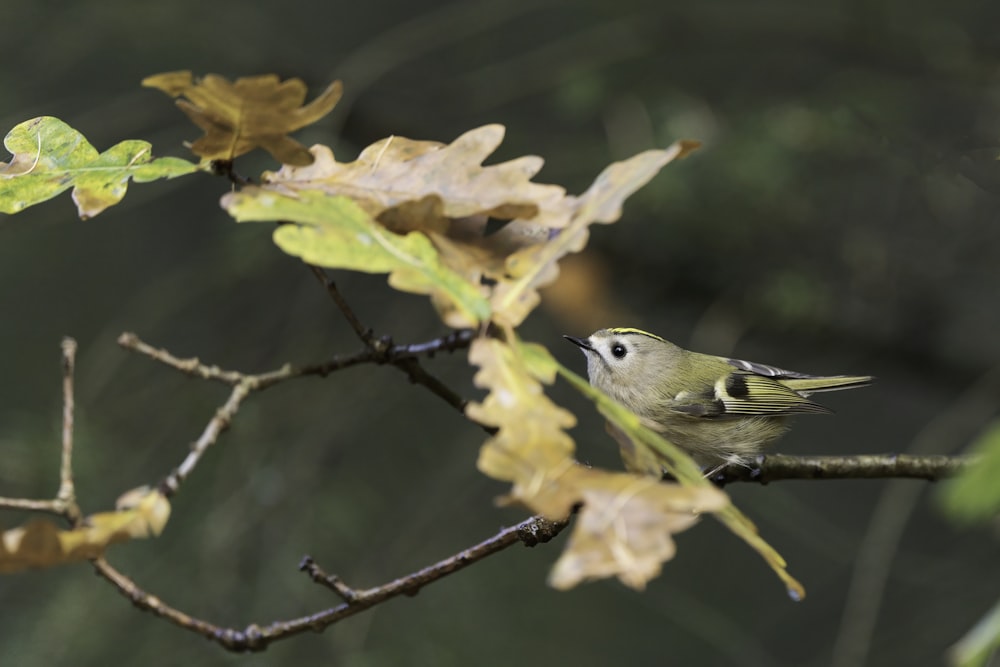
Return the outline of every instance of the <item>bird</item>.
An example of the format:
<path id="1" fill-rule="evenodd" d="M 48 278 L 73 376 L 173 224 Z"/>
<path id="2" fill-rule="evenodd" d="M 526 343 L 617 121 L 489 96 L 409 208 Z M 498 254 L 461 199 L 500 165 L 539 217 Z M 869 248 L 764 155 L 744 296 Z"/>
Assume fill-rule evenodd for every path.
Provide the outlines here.
<path id="1" fill-rule="evenodd" d="M 701 466 L 714 472 L 729 464 L 749 466 L 753 459 L 788 429 L 787 418 L 794 415 L 832 413 L 829 409 L 809 399 L 812 393 L 850 389 L 870 385 L 875 378 L 869 375 L 843 375 L 821 376 L 786 370 L 775 366 L 688 351 L 655 334 L 640 329 L 624 327 L 600 329 L 586 338 L 563 336 L 586 354 L 589 383 L 633 411 L 643 423 L 689 454 Z"/>

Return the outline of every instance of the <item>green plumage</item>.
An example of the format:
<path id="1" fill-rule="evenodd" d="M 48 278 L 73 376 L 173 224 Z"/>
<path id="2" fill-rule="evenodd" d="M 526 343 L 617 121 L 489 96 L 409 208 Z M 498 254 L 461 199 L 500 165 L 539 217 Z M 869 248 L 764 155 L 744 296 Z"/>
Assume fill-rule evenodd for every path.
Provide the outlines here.
<path id="1" fill-rule="evenodd" d="M 728 462 L 744 462 L 786 431 L 785 417 L 797 414 L 830 413 L 829 409 L 809 399 L 810 394 L 866 386 L 874 380 L 872 376 L 815 376 L 756 363 L 687 351 L 654 334 L 631 328 L 600 329 L 586 339 L 566 337 L 582 349 L 587 358 L 589 379 L 592 384 L 631 409 L 649 426 L 689 453 L 702 465 L 715 466 Z"/>

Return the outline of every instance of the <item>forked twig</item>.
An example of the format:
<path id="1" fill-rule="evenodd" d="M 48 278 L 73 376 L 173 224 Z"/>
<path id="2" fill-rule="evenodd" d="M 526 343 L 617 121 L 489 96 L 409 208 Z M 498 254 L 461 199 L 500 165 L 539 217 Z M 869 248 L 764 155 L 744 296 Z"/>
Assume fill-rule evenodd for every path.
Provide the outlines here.
<path id="1" fill-rule="evenodd" d="M 73 338 L 65 337 L 61 343 L 62 356 L 63 420 L 60 471 L 60 485 L 55 497 L 50 500 L 40 500 L 21 498 L 0 498 L 0 508 L 24 510 L 51 513 L 65 518 L 71 525 L 76 526 L 81 521 L 82 513 L 76 500 L 72 466 L 74 415 L 75 404 L 74 397 L 74 375 L 77 344 Z"/>
<path id="2" fill-rule="evenodd" d="M 320 631 L 339 621 L 400 595 L 415 595 L 423 587 L 503 550 L 519 542 L 531 546 L 551 540 L 566 527 L 567 522 L 554 522 L 538 517 L 533 517 L 514 526 L 503 529 L 489 539 L 422 569 L 373 588 L 357 590 L 346 585 L 337 577 L 326 573 L 307 555 L 299 565 L 313 580 L 333 590 L 344 601 L 339 605 L 304 617 L 262 625 L 250 624 L 242 630 L 222 627 L 186 614 L 139 587 L 135 582 L 101 558 L 94 562 L 97 572 L 140 609 L 151 612 L 183 628 L 197 633 L 232 651 L 261 651 L 274 642 L 308 631 Z"/>

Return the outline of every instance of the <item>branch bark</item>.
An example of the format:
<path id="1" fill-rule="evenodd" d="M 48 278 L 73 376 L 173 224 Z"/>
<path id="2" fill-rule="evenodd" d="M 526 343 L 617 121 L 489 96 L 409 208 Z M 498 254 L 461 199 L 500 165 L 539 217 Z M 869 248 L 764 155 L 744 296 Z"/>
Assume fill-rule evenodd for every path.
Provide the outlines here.
<path id="1" fill-rule="evenodd" d="M 881 479 L 890 478 L 935 481 L 955 475 L 974 461 L 968 457 L 938 455 L 920 456 L 900 454 L 829 456 L 794 456 L 777 454 L 759 455 L 753 466 L 729 466 L 713 477 L 713 481 L 721 485 L 737 482 L 753 482 L 763 484 L 785 480 Z"/>
<path id="2" fill-rule="evenodd" d="M 400 595 L 415 595 L 425 586 L 518 543 L 531 547 L 551 540 L 565 528 L 568 522 L 553 522 L 540 517 L 533 517 L 514 526 L 506 528 L 484 541 L 427 567 L 373 588 L 358 590 L 349 587 L 334 575 L 329 575 L 307 555 L 299 566 L 314 581 L 331 589 L 344 601 L 340 605 L 304 617 L 262 625 L 253 623 L 242 629 L 222 627 L 184 613 L 144 590 L 103 558 L 94 561 L 95 570 L 137 607 L 155 614 L 185 629 L 201 635 L 234 652 L 261 651 L 274 642 L 308 631 L 320 631 L 337 622 Z"/>
<path id="3" fill-rule="evenodd" d="M 307 631 L 317 631 L 400 595 L 414 595 L 426 586 L 520 542 L 530 547 L 553 539 L 568 523 L 533 517 L 515 526 L 506 528 L 486 540 L 414 572 L 372 588 L 355 589 L 333 574 L 329 574 L 308 556 L 299 565 L 315 583 L 328 587 L 342 600 L 340 604 L 304 617 L 262 625 L 252 623 L 243 629 L 224 628 L 176 609 L 143 589 L 101 557 L 94 561 L 96 571 L 139 608 L 150 611 L 185 629 L 200 634 L 233 651 L 257 651 L 276 641 Z M 213 415 L 183 462 L 160 483 L 165 494 L 174 494 L 205 453 L 226 430 L 248 395 L 286 380 L 307 375 L 322 375 L 361 363 L 392 364 L 463 413 L 465 401 L 419 365 L 418 356 L 469 346 L 473 332 L 459 331 L 431 341 L 407 345 L 394 345 L 389 337 L 373 338 L 363 351 L 351 356 L 335 358 L 325 363 L 298 367 L 287 364 L 280 369 L 260 374 L 246 374 L 203 364 L 197 358 L 181 359 L 162 349 L 156 348 L 127 333 L 120 337 L 119 344 L 193 377 L 221 382 L 232 387 L 228 399 Z M 713 479 L 721 485 L 737 482 L 765 483 L 795 479 L 848 479 L 907 478 L 933 481 L 956 474 L 973 462 L 970 458 L 941 456 L 879 455 L 804 457 L 773 454 L 759 457 L 753 466 L 725 468 Z M 63 345 L 63 436 L 61 484 L 57 498 L 47 501 L 0 498 L 0 507 L 55 512 L 74 522 L 75 500 L 72 481 L 73 379 L 75 344 L 68 338 Z"/>

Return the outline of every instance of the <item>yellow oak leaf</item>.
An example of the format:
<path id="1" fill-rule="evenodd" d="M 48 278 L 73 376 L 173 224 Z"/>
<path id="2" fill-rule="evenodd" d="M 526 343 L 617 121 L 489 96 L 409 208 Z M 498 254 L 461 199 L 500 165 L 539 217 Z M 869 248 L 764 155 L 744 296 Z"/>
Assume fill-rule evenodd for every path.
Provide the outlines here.
<path id="1" fill-rule="evenodd" d="M 643 589 L 647 582 L 659 574 L 663 563 L 674 556 L 676 548 L 672 535 L 693 526 L 704 512 L 717 512 L 728 505 L 728 495 L 713 487 L 693 488 L 665 482 L 653 477 L 582 469 L 576 482 L 582 494 L 583 506 L 576 519 L 571 537 L 563 553 L 552 570 L 549 581 L 554 588 L 566 589 L 586 580 L 616 576 L 625 584 L 637 590 Z"/>
<path id="2" fill-rule="evenodd" d="M 303 145 L 287 136 L 291 132 L 316 122 L 332 110 L 342 95 L 342 84 L 338 80 L 331 84 L 316 98 L 308 104 L 304 104 L 307 91 L 305 83 L 296 78 L 281 81 L 275 74 L 238 78 L 234 83 L 213 73 L 196 80 L 190 71 L 176 71 L 149 76 L 142 81 L 143 85 L 161 90 L 172 97 L 184 97 L 176 103 L 205 134 L 190 145 L 191 151 L 207 160 L 231 160 L 258 147 L 265 149 L 278 161 L 290 165 L 310 165 L 314 157 Z"/>
<path id="3" fill-rule="evenodd" d="M 497 427 L 498 431 L 481 448 L 477 466 L 486 475 L 513 484 L 508 500 L 519 502 L 553 520 L 565 518 L 580 497 L 564 485 L 566 475 L 578 465 L 573 458 L 574 443 L 565 430 L 575 425 L 575 416 L 553 403 L 544 393 L 541 383 L 531 373 L 525 357 L 519 349 L 493 338 L 476 338 L 470 347 L 469 361 L 480 368 L 474 378 L 475 385 L 491 390 L 482 403 L 469 403 L 465 412 L 472 419 L 482 424 Z"/>
<path id="4" fill-rule="evenodd" d="M 589 238 L 589 226 L 594 223 L 612 223 L 620 218 L 624 200 L 647 182 L 667 163 L 685 156 L 699 146 L 698 142 L 680 141 L 665 150 L 647 150 L 627 160 L 615 163 L 606 168 L 584 194 L 573 200 L 571 219 L 565 228 L 556 230 L 547 238 L 517 250 L 505 259 L 504 275 L 496 277 L 498 281 L 491 298 L 495 320 L 498 324 L 517 327 L 540 301 L 538 289 L 554 281 L 558 275 L 557 262 L 567 254 L 582 250 Z"/>
<path id="5" fill-rule="evenodd" d="M 119 498 L 116 511 L 93 514 L 85 518 L 79 527 L 67 530 L 61 529 L 49 520 L 33 519 L 20 526 L 0 533 L 0 572 L 10 573 L 32 568 L 44 568 L 100 557 L 109 545 L 135 538 L 158 536 L 162 531 L 170 515 L 169 501 L 157 490 L 142 487 L 128 492 Z"/>

